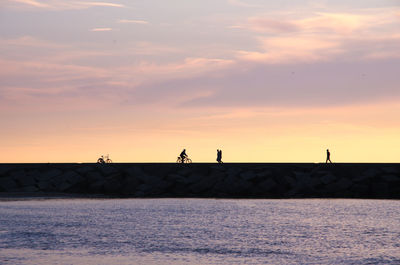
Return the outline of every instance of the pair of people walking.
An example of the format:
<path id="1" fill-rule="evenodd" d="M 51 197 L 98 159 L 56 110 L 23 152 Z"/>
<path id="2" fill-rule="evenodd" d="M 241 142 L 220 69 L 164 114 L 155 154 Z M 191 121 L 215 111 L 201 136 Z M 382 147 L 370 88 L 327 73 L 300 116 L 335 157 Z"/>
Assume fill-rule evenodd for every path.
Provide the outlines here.
<path id="1" fill-rule="evenodd" d="M 217 157 L 216 161 L 221 164 L 222 162 L 223 164 L 222 159 L 222 150 L 217 149 Z"/>

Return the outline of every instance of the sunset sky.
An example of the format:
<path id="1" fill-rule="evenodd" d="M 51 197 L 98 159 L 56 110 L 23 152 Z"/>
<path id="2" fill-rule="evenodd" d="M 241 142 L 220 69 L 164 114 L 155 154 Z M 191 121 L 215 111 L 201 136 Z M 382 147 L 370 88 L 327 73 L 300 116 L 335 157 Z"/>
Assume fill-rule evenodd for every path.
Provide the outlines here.
<path id="1" fill-rule="evenodd" d="M 184 147 L 194 162 L 215 162 L 217 149 L 222 149 L 224 162 L 325 162 L 325 149 L 330 148 L 332 162 L 400 162 L 400 0 L 271 1 L 261 0 L 113 0 L 107 1 L 41 0 L 2 0 L 0 5 L 0 162 L 94 162 L 101 154 L 108 154 L 116 162 L 174 162 Z"/>

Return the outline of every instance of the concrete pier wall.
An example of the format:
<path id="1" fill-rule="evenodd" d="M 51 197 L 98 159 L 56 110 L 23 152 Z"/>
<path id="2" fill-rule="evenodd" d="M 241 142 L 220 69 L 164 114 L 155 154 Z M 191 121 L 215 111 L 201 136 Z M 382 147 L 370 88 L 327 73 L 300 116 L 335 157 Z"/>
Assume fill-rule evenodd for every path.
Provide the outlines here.
<path id="1" fill-rule="evenodd" d="M 117 163 L 110 164 L 0 164 L 0 193 L 29 193 L 42 194 L 61 193 L 84 194 L 96 194 L 120 197 L 182 197 L 241 198 L 367 198 L 400 199 L 400 164 L 330 164 L 284 163 L 280 164 L 260 163 L 234 163 L 216 164 L 202 163 L 184 164 L 162 163 Z"/>

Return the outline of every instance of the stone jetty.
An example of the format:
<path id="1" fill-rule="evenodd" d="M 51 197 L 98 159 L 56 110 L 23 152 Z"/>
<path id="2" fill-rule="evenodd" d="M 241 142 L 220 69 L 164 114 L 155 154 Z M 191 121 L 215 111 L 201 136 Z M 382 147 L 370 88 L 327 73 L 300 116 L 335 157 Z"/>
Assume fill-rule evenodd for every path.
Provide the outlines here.
<path id="1" fill-rule="evenodd" d="M 20 194 L 27 193 L 41 195 L 61 193 L 84 195 L 104 195 L 112 197 L 153 198 L 170 198 L 174 197 L 209 198 L 367 198 L 400 199 L 400 164 L 323 164 L 301 163 L 227 163 L 223 164 L 207 163 L 180 164 L 168 163 L 137 163 L 87 164 L 0 164 L 0 194 Z"/>

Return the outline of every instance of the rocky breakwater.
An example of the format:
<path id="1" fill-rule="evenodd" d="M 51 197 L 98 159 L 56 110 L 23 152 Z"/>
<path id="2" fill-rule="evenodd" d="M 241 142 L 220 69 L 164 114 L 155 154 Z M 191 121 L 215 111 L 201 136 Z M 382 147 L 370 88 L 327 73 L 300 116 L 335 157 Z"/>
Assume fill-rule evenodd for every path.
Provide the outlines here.
<path id="1" fill-rule="evenodd" d="M 142 164 L 0 164 L 0 194 L 21 193 L 48 194 L 54 193 L 97 194 L 121 197 L 203 197 L 226 198 L 234 197 L 249 198 L 377 198 L 400 199 L 400 164 L 267 164 L 249 163 L 245 164 L 235 163 L 218 164 L 196 163 L 191 164 L 146 163 Z"/>

